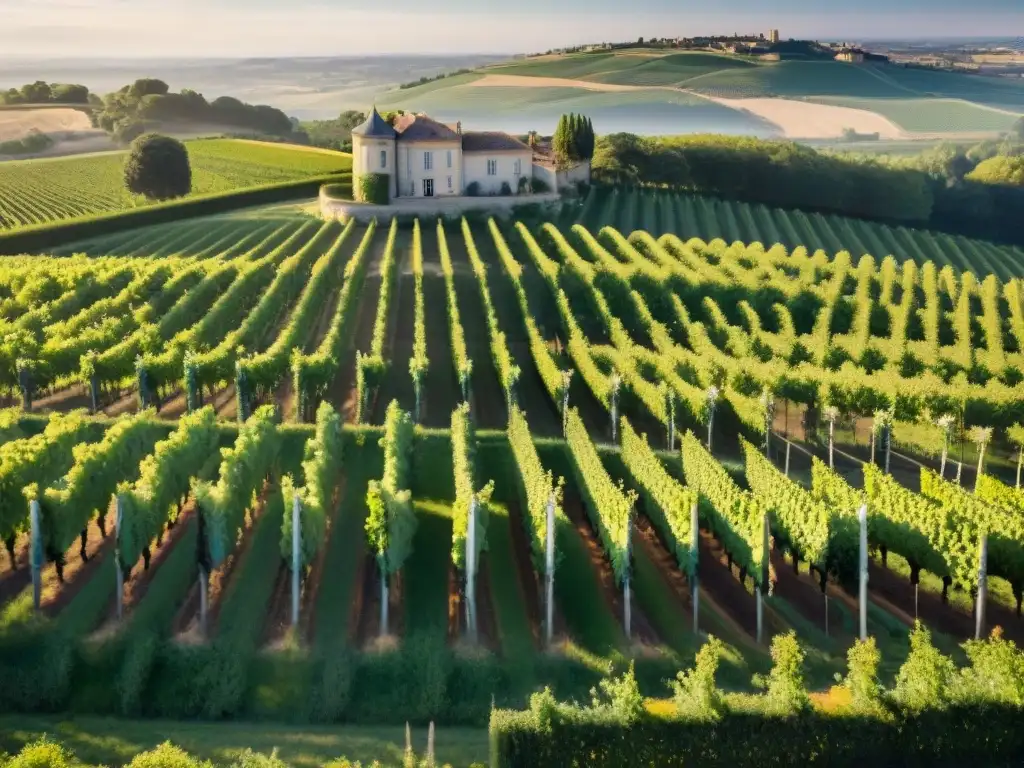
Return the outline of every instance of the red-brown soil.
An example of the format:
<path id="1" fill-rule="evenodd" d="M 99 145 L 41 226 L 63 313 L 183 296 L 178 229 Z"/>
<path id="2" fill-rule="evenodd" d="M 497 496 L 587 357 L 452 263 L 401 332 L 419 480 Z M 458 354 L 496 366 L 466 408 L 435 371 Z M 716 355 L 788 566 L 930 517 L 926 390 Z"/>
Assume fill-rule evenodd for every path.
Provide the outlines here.
<path id="1" fill-rule="evenodd" d="M 359 303 L 352 342 L 347 349 L 334 381 L 329 389 L 329 399 L 342 414 L 347 423 L 356 423 L 358 414 L 356 367 L 356 351 L 368 353 L 371 345 L 381 283 L 380 268 L 386 241 L 385 237 L 375 236 L 375 247 L 358 300 Z"/>
<path id="2" fill-rule="evenodd" d="M 973 611 L 969 612 L 954 604 L 943 602 L 940 595 L 925 589 L 920 589 L 918 595 L 916 616 L 927 626 L 959 639 L 973 638 L 975 627 Z M 915 587 L 910 582 L 872 560 L 869 564 L 869 592 L 879 596 L 912 619 L 915 615 Z M 1013 610 L 996 603 L 990 597 L 986 606 L 986 625 L 987 631 L 998 625 L 1003 629 L 1004 636 L 1018 643 L 1024 642 L 1024 619 L 1017 617 Z"/>
<path id="3" fill-rule="evenodd" d="M 222 565 L 212 571 L 209 577 L 208 604 L 208 628 L 211 636 L 215 634 L 224 596 L 233 578 L 242 569 L 250 551 L 253 534 L 264 507 L 267 491 L 263 491 L 254 511 L 248 514 L 239 539 L 232 553 Z M 173 634 L 188 634 L 198 630 L 200 599 L 198 579 L 191 589 L 185 602 L 179 610 L 173 625 Z"/>
<path id="4" fill-rule="evenodd" d="M 599 579 L 602 593 L 612 613 L 620 622 L 624 622 L 624 607 L 621 591 L 617 585 L 611 566 L 586 514 L 582 501 L 574 490 L 567 487 L 564 495 L 563 508 L 578 533 L 585 543 L 593 568 Z M 632 641 L 651 646 L 656 646 L 660 643 L 657 634 L 637 602 L 634 598 L 631 602 Z"/>
<path id="5" fill-rule="evenodd" d="M 354 615 L 349 627 L 354 627 L 357 648 L 367 648 L 373 646 L 379 639 L 380 627 L 381 589 L 379 572 L 375 557 L 366 551 L 363 566 L 358 574 L 356 598 L 359 604 L 353 606 Z M 389 613 L 388 621 L 389 636 L 394 637 L 402 637 L 404 629 L 403 592 L 404 572 L 400 571 L 390 579 L 388 599 Z"/>
<path id="6" fill-rule="evenodd" d="M 490 586 L 489 564 L 487 558 L 483 556 L 478 568 L 476 582 L 476 596 L 478 645 L 494 652 L 500 652 L 500 645 Z M 461 588 L 461 576 L 452 562 L 449 566 L 448 633 L 449 643 L 455 644 L 467 637 L 468 627 L 466 619 L 466 609 Z"/>
<path id="7" fill-rule="evenodd" d="M 772 550 L 771 561 L 775 578 L 774 593 L 795 607 L 806 620 L 823 632 L 826 632 L 825 613 L 825 598 L 820 588 L 817 574 L 812 575 L 808 573 L 806 564 L 802 564 L 800 574 L 794 573 L 791 561 L 787 561 L 779 550 Z M 842 633 L 842 612 L 834 597 L 837 590 L 829 588 L 829 612 L 828 633 L 831 637 L 843 640 L 853 640 Z"/>
<path id="8" fill-rule="evenodd" d="M 123 603 L 125 615 L 129 615 L 145 596 L 149 589 L 155 575 L 163 564 L 179 544 L 190 526 L 194 525 L 196 520 L 195 502 L 190 500 L 177 519 L 174 526 L 165 533 L 159 546 L 153 541 L 150 546 L 151 554 L 150 566 L 146 570 L 142 562 L 135 564 L 132 574 L 126 583 Z"/>
<path id="9" fill-rule="evenodd" d="M 545 614 L 543 599 L 544 584 L 542 578 L 537 573 L 533 565 L 532 552 L 519 503 L 517 498 L 508 504 L 510 534 L 517 575 L 535 645 L 539 647 L 543 644 L 543 625 Z M 565 626 L 556 599 L 553 614 L 553 641 L 560 636 L 565 636 Z"/>
<path id="10" fill-rule="evenodd" d="M 470 264 L 465 242 L 460 232 L 451 232 L 447 238 L 453 266 L 454 278 L 461 321 L 464 329 L 468 353 L 473 363 L 471 394 L 471 408 L 477 424 L 484 428 L 503 429 L 507 426 L 507 414 L 504 392 L 496 372 L 490 349 L 490 336 L 478 281 Z"/>
<path id="11" fill-rule="evenodd" d="M 700 533 L 699 554 L 699 585 L 702 600 L 708 597 L 719 607 L 719 611 L 733 620 L 751 637 L 756 637 L 756 602 L 754 596 L 748 593 L 728 566 L 728 559 L 723 549 L 710 533 L 702 529 Z"/>
<path id="12" fill-rule="evenodd" d="M 97 572 L 108 558 L 113 556 L 114 543 L 113 530 L 113 515 L 107 514 L 107 537 L 102 535 L 95 521 L 90 521 L 87 530 L 87 544 L 86 549 L 88 560 L 83 562 L 80 556 L 80 544 L 77 539 L 67 552 L 63 572 L 64 584 L 57 583 L 55 568 L 49 565 L 44 569 L 41 608 L 45 614 L 52 617 L 58 615 L 74 598 Z M 111 568 L 108 572 L 110 578 L 114 579 L 114 573 Z"/>
<path id="13" fill-rule="evenodd" d="M 461 393 L 454 367 L 447 313 L 447 291 L 441 267 L 436 235 L 428 226 L 423 229 L 423 261 L 424 273 L 423 284 L 427 348 L 429 367 L 426 377 L 424 402 L 421 406 L 421 423 L 429 427 L 446 428 L 450 426 L 451 413 L 461 400 Z"/>

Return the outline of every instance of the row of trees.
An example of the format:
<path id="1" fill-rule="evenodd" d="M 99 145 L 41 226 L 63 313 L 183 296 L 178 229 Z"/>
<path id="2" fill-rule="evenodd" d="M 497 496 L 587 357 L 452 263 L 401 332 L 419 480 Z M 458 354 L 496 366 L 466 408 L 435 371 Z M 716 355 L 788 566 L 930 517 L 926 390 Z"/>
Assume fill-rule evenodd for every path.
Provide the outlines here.
<path id="1" fill-rule="evenodd" d="M 557 158 L 560 163 L 576 162 L 591 159 L 594 155 L 596 143 L 596 138 L 591 121 L 588 117 L 573 113 L 561 116 L 552 139 L 552 148 Z"/>
<path id="2" fill-rule="evenodd" d="M 39 80 L 32 83 L 26 84 L 18 88 L 10 88 L 5 91 L 0 91 L 0 104 L 13 105 L 25 104 L 32 105 L 55 103 L 61 104 L 94 105 L 100 103 L 99 97 L 90 93 L 89 88 L 81 84 L 49 83 Z"/>
<path id="3" fill-rule="evenodd" d="M 119 141 L 127 143 L 143 133 L 154 124 L 169 123 L 196 123 L 202 125 L 233 128 L 241 131 L 304 140 L 306 135 L 296 133 L 296 127 L 292 120 L 281 110 L 265 105 L 251 105 L 226 95 L 208 102 L 202 94 L 190 89 L 186 89 L 174 94 L 163 80 L 144 77 L 104 97 L 102 108 L 94 112 L 92 118 L 94 126 L 109 132 Z"/>

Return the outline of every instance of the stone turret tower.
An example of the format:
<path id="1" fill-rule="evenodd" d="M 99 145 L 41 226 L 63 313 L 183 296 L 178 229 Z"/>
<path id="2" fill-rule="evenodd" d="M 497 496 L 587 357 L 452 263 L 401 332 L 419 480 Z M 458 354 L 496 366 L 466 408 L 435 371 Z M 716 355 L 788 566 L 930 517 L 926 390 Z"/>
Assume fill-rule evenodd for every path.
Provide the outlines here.
<path id="1" fill-rule="evenodd" d="M 353 160 L 353 194 L 358 195 L 360 177 L 369 174 L 387 174 L 389 179 L 390 198 L 397 197 L 396 138 L 397 134 L 393 127 L 385 121 L 374 106 L 366 121 L 352 130 Z"/>

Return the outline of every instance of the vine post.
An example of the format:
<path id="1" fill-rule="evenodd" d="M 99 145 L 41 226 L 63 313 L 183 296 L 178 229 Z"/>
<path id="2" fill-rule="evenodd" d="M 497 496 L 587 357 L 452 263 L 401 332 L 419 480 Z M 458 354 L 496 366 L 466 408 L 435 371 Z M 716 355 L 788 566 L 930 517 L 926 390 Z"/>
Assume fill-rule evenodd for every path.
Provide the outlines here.
<path id="1" fill-rule="evenodd" d="M 712 451 L 712 435 L 714 418 L 717 402 L 719 395 L 719 389 L 715 386 L 711 386 L 707 391 L 707 400 L 706 404 L 707 416 L 707 449 L 709 453 Z"/>
<path id="2" fill-rule="evenodd" d="M 758 644 L 762 644 L 764 639 L 763 624 L 763 611 L 764 591 L 770 575 L 769 569 L 770 549 L 770 522 L 769 515 L 766 511 L 763 517 L 762 533 L 763 541 L 761 572 L 761 582 L 755 591 L 756 597 L 756 640 Z"/>
<path id="3" fill-rule="evenodd" d="M 835 423 L 838 418 L 838 408 L 832 405 L 828 405 L 824 410 L 824 412 L 829 424 L 828 437 L 828 449 L 829 465 L 830 469 L 834 469 L 834 435 Z"/>
<path id="4" fill-rule="evenodd" d="M 30 501 L 30 564 L 33 589 L 33 606 L 35 611 L 39 612 L 41 601 L 41 572 L 44 556 L 42 540 L 41 517 L 40 504 L 37 498 Z"/>
<path id="5" fill-rule="evenodd" d="M 198 577 L 199 581 L 200 611 L 200 620 L 199 618 L 200 631 L 203 638 L 208 637 L 208 603 L 209 573 L 205 564 L 200 564 Z"/>
<path id="6" fill-rule="evenodd" d="M 867 639 L 867 611 L 868 589 L 868 546 L 867 505 L 863 504 L 858 511 L 859 529 L 859 622 L 860 638 L 862 642 Z"/>
<path id="7" fill-rule="evenodd" d="M 632 532 L 634 513 L 632 508 L 627 521 L 627 529 L 625 553 L 626 555 L 626 564 L 623 582 L 624 606 L 624 629 L 627 641 L 631 640 L 631 578 Z"/>
<path id="8" fill-rule="evenodd" d="M 115 557 L 114 557 L 116 577 L 116 617 L 119 622 L 123 616 L 123 603 L 124 573 L 121 562 L 121 552 L 120 548 L 121 538 L 121 532 L 123 521 L 123 502 L 121 494 L 118 494 L 116 498 L 115 533 Z"/>
<path id="9" fill-rule="evenodd" d="M 790 462 L 791 446 L 792 446 L 791 442 L 788 438 L 784 438 L 786 444 L 785 459 L 785 469 L 784 473 L 787 478 L 789 477 Z"/>
<path id="10" fill-rule="evenodd" d="M 301 556 L 301 518 L 302 504 L 299 494 L 295 492 L 292 510 L 292 600 L 291 622 L 292 627 L 297 627 L 299 622 L 300 604 L 300 578 Z"/>
<path id="11" fill-rule="evenodd" d="M 95 415 L 99 413 L 100 387 L 99 376 L 95 371 L 91 371 L 89 378 L 90 397 L 91 413 Z"/>
<path id="12" fill-rule="evenodd" d="M 22 396 L 22 409 L 27 412 L 31 410 L 32 404 L 32 378 L 31 363 L 27 360 L 19 358 L 16 362 L 18 381 Z"/>
<path id="13" fill-rule="evenodd" d="M 570 368 L 562 371 L 562 379 L 563 383 L 562 392 L 562 415 L 563 437 L 566 437 L 569 401 L 570 382 L 574 371 Z"/>
<path id="14" fill-rule="evenodd" d="M 555 498 L 553 492 L 549 498 L 546 510 L 546 537 L 545 568 L 545 624 L 546 646 L 550 648 L 553 637 L 553 615 L 555 552 Z"/>
<path id="15" fill-rule="evenodd" d="M 385 569 L 381 569 L 381 602 L 380 629 L 379 633 L 381 637 L 387 636 L 389 632 L 389 594 L 388 575 Z"/>
<path id="16" fill-rule="evenodd" d="M 770 459 L 770 440 L 773 428 L 775 409 L 775 403 L 773 393 L 765 386 L 760 397 L 760 403 L 762 407 L 764 416 L 765 443 L 764 444 L 765 457 Z"/>
<path id="17" fill-rule="evenodd" d="M 984 638 L 985 614 L 987 595 L 987 572 L 988 550 L 988 533 L 982 533 L 979 545 L 979 564 L 977 590 L 975 640 L 980 640 Z"/>
<path id="18" fill-rule="evenodd" d="M 976 493 L 979 481 L 982 475 L 984 466 L 984 460 L 986 449 L 992 438 L 993 430 L 991 427 L 986 427 L 976 426 L 970 431 L 971 440 L 977 444 L 979 454 L 974 489 Z"/>
<path id="19" fill-rule="evenodd" d="M 616 370 L 610 377 L 611 393 L 611 438 L 613 443 L 617 441 L 617 430 L 619 395 L 622 381 L 621 377 Z"/>
<path id="20" fill-rule="evenodd" d="M 940 463 L 940 477 L 945 478 L 945 471 L 948 455 L 952 428 L 956 422 L 952 415 L 947 414 L 939 417 L 935 423 L 939 426 L 943 433 L 943 445 Z"/>
<path id="21" fill-rule="evenodd" d="M 690 571 L 689 575 L 692 599 L 693 619 L 693 630 L 696 635 L 699 631 L 699 588 L 698 573 L 699 551 L 699 531 L 698 504 L 696 500 L 691 506 L 690 513 L 691 547 Z"/>
<path id="22" fill-rule="evenodd" d="M 466 541 L 466 594 L 467 598 L 466 609 L 467 627 L 470 639 L 474 643 L 478 640 L 476 601 L 476 572 L 477 568 L 476 545 L 476 532 L 477 500 L 474 494 L 470 504 Z"/>

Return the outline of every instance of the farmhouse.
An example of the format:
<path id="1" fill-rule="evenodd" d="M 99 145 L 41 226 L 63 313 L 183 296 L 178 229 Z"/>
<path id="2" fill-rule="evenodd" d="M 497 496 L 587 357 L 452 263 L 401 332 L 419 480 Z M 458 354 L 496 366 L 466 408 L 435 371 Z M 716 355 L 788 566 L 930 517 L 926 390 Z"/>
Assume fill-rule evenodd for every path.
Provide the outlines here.
<path id="1" fill-rule="evenodd" d="M 443 197 L 447 196 L 516 194 L 531 191 L 539 181 L 542 188 L 555 192 L 560 182 L 569 183 L 569 173 L 554 173 L 547 163 L 535 158 L 534 148 L 514 137 L 500 132 L 462 131 L 461 122 L 446 125 L 423 114 L 403 114 L 391 126 L 374 108 L 365 122 L 352 130 L 354 188 L 359 189 L 359 178 L 373 173 L 389 176 L 389 197 Z M 573 168 L 572 181 L 582 178 L 589 182 L 589 162 L 585 170 Z"/>

